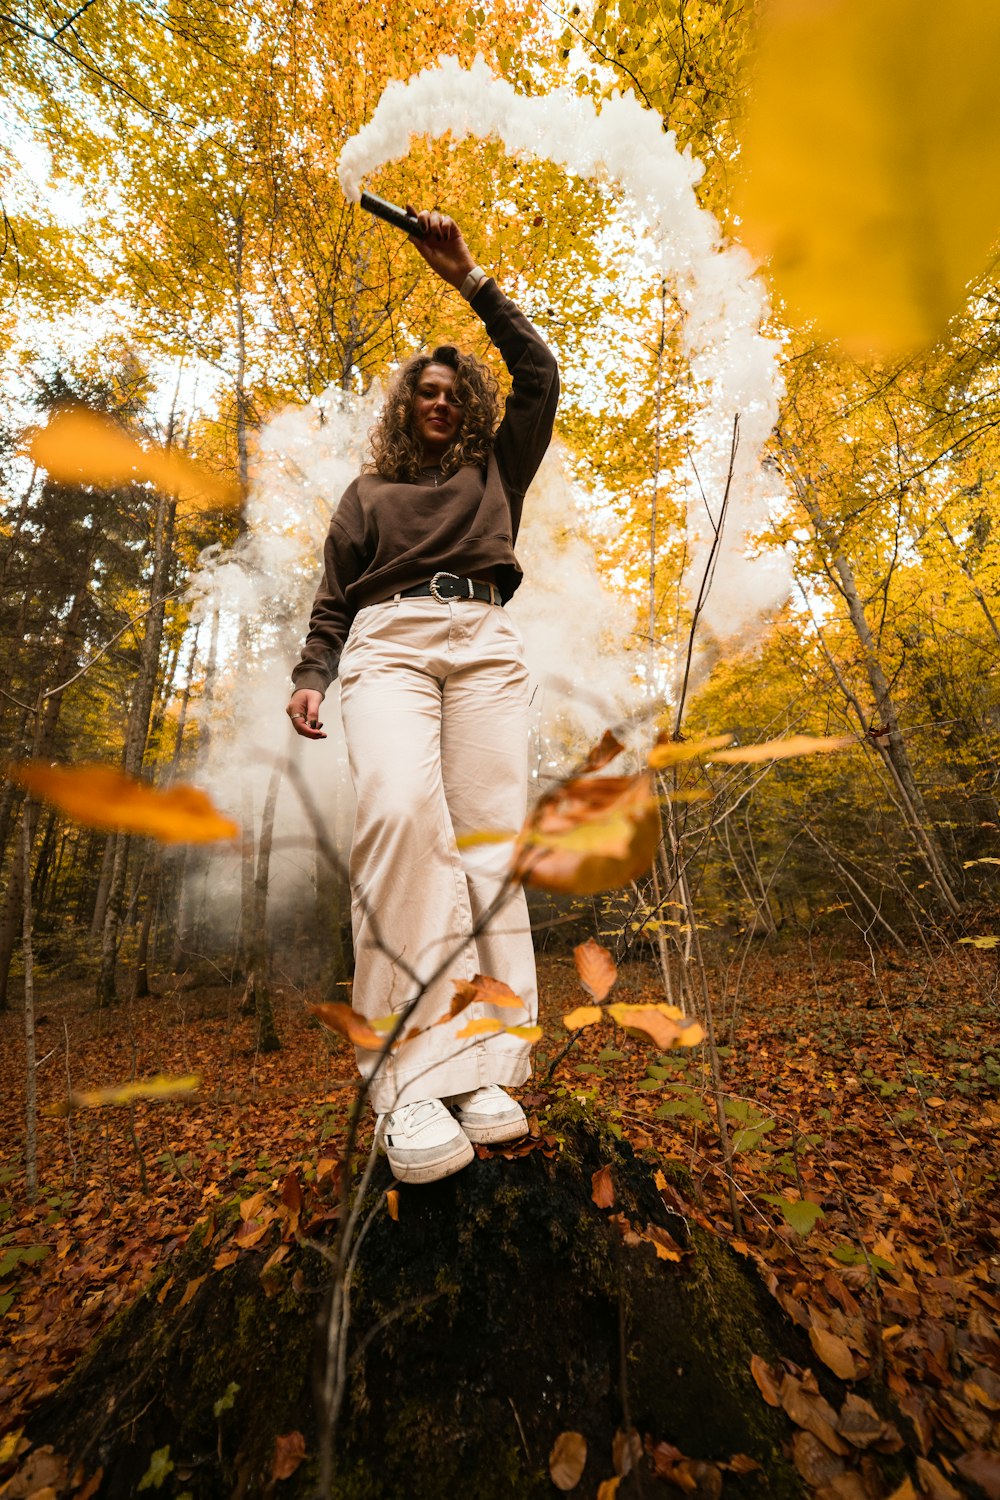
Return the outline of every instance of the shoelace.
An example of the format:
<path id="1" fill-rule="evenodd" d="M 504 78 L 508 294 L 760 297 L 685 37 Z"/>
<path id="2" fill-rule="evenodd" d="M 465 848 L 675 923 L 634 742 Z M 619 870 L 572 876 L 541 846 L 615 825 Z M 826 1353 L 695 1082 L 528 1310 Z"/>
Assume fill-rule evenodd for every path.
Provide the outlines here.
<path id="1" fill-rule="evenodd" d="M 408 1128 L 411 1133 L 419 1129 L 435 1115 L 440 1107 L 439 1101 L 433 1100 L 426 1100 L 410 1106 L 408 1112 Z M 399 1129 L 402 1122 L 398 1120 L 397 1113 L 393 1113 L 387 1122 L 390 1130 Z"/>

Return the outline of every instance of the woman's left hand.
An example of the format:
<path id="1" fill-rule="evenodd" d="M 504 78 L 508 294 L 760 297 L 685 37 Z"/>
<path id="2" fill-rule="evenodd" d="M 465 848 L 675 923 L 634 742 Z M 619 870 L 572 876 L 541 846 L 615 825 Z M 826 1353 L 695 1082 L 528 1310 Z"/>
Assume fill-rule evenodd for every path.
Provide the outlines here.
<path id="1" fill-rule="evenodd" d="M 436 274 L 458 290 L 466 277 L 476 264 L 458 226 L 452 218 L 437 211 L 418 211 L 407 203 L 407 211 L 416 215 L 425 229 L 424 238 L 410 237 L 413 245 Z"/>

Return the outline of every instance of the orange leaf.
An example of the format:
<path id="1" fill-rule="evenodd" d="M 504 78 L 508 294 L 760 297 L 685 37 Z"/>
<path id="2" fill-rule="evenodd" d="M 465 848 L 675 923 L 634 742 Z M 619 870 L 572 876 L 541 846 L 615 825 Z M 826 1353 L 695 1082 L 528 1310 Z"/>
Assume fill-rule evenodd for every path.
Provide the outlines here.
<path id="1" fill-rule="evenodd" d="M 574 1431 L 565 1431 L 558 1436 L 549 1455 L 549 1471 L 553 1483 L 559 1490 L 568 1491 L 576 1487 L 584 1471 L 587 1455 L 587 1444 L 582 1434 Z"/>
<path id="2" fill-rule="evenodd" d="M 576 775 L 585 775 L 598 771 L 615 759 L 624 750 L 624 746 L 617 738 L 610 729 L 605 731 L 599 743 L 591 748 Z"/>
<path id="3" fill-rule="evenodd" d="M 33 462 L 46 469 L 52 479 L 65 484 L 91 484 L 105 488 L 146 481 L 181 500 L 226 507 L 238 506 L 242 498 L 239 485 L 208 470 L 178 451 L 155 445 L 143 446 L 110 416 L 79 406 L 61 408 L 51 416 L 46 426 L 32 431 L 27 447 Z"/>
<path id="4" fill-rule="evenodd" d="M 592 938 L 574 948 L 574 960 L 580 983 L 595 1002 L 599 1003 L 604 1000 L 617 979 L 617 968 L 609 952 Z"/>
<path id="5" fill-rule="evenodd" d="M 456 1039 L 464 1039 L 482 1035 L 496 1033 L 505 1029 L 503 1023 L 497 1019 L 488 1017 L 473 1018 L 459 1031 L 455 1033 Z"/>
<path id="6" fill-rule="evenodd" d="M 351 1007 L 341 1002 L 329 1002 L 320 1004 L 311 1004 L 307 1007 L 326 1028 L 341 1034 L 357 1046 L 371 1050 L 379 1050 L 383 1044 L 382 1040 L 365 1019 L 353 1011 Z"/>
<path id="7" fill-rule="evenodd" d="M 195 787 L 180 784 L 163 791 L 107 765 L 54 766 L 36 762 L 7 766 L 7 777 L 54 805 L 67 816 L 86 826 L 148 835 L 164 843 L 204 843 L 237 837 L 240 828 L 217 811 L 206 794 Z"/>
<path id="8" fill-rule="evenodd" d="M 301 1432 L 294 1431 L 288 1434 L 276 1436 L 272 1467 L 272 1478 L 277 1481 L 290 1477 L 296 1470 L 305 1458 L 306 1450 L 304 1438 Z"/>
<path id="9" fill-rule="evenodd" d="M 753 1354 L 751 1358 L 750 1365 L 752 1376 L 767 1404 L 773 1407 L 779 1407 L 781 1403 L 778 1393 L 778 1387 L 770 1368 L 760 1356 Z"/>
<path id="10" fill-rule="evenodd" d="M 601 1209 L 611 1208 L 615 1201 L 615 1192 L 610 1165 L 604 1165 L 592 1174 L 592 1201 Z"/>
<path id="11" fill-rule="evenodd" d="M 563 1023 L 569 1030 L 579 1030 L 597 1023 L 602 1019 L 604 1012 L 600 1006 L 581 1006 L 566 1014 L 562 1017 Z"/>
<path id="12" fill-rule="evenodd" d="M 570 894 L 593 894 L 637 880 L 650 867 L 661 836 L 659 804 L 653 793 L 651 775 L 645 772 L 630 777 L 580 776 L 567 781 L 538 802 L 518 836 L 512 869 L 514 876 L 530 886 Z"/>
<path id="13" fill-rule="evenodd" d="M 184 1307 L 191 1301 L 207 1278 L 207 1273 L 191 1280 L 186 1285 L 185 1290 L 181 1299 L 177 1306 L 177 1311 Z"/>
<path id="14" fill-rule="evenodd" d="M 809 1330 L 809 1336 L 812 1347 L 816 1354 L 839 1379 L 851 1381 L 857 1379 L 858 1372 L 854 1356 L 844 1340 L 832 1332 L 813 1325 Z"/>
<path id="15" fill-rule="evenodd" d="M 616 1500 L 617 1495 L 620 1482 L 620 1478 L 617 1476 L 602 1481 L 598 1488 L 597 1495 L 597 1500 Z"/>
<path id="16" fill-rule="evenodd" d="M 213 1270 L 220 1271 L 225 1269 L 236 1262 L 239 1257 L 239 1250 L 230 1250 L 219 1253 L 216 1257 L 213 1263 Z"/>
<path id="17" fill-rule="evenodd" d="M 387 1208 L 390 1218 L 394 1222 L 398 1222 L 399 1216 L 399 1191 L 396 1189 L 388 1189 L 386 1195 L 386 1200 Z"/>
<path id="18" fill-rule="evenodd" d="M 652 769 L 662 769 L 686 761 L 706 756 L 732 743 L 733 735 L 728 734 L 699 741 L 675 741 L 666 736 L 661 736 L 649 753 L 647 763 Z"/>
<path id="19" fill-rule="evenodd" d="M 681 1046 L 694 1046 L 703 1039 L 703 1030 L 698 1023 L 682 1024 L 683 1018 L 678 1021 L 676 1008 L 661 1003 L 639 1005 L 615 1004 L 607 1007 L 608 1014 L 631 1035 L 638 1035 L 650 1039 L 662 1051 Z"/>
<path id="20" fill-rule="evenodd" d="M 481 1003 L 498 1008 L 520 1010 L 524 1009 L 524 1002 L 503 982 L 478 973 L 472 981 L 458 980 L 452 981 L 456 992 L 447 1020 L 458 1014 L 470 1004 Z"/>
<path id="21" fill-rule="evenodd" d="M 829 753 L 852 748 L 858 743 L 854 736 L 815 737 L 803 735 L 796 735 L 789 738 L 763 742 L 755 745 L 735 747 L 714 752 L 711 756 L 712 761 L 718 763 L 758 763 L 772 760 L 791 758 L 819 753 Z"/>

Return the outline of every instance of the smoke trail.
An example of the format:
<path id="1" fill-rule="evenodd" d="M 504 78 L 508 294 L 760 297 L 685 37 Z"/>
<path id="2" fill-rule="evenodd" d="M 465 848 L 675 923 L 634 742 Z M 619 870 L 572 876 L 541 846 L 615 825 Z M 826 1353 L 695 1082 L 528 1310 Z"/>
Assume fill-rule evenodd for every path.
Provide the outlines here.
<path id="1" fill-rule="evenodd" d="M 495 77 L 480 56 L 467 70 L 453 57 L 385 89 L 370 121 L 344 147 L 337 171 L 347 198 L 358 202 L 363 178 L 383 164 L 406 156 L 413 135 L 496 138 L 511 152 L 546 158 L 586 178 L 615 181 L 631 200 L 659 256 L 659 273 L 671 282 L 686 319 L 681 340 L 703 406 L 695 424 L 697 483 L 691 486 L 689 516 L 717 511 L 726 483 L 734 415 L 739 414 L 740 437 L 730 492 L 729 518 L 715 565 L 715 583 L 702 619 L 718 640 L 732 638 L 788 593 L 788 573 L 780 557 L 761 562 L 747 557 L 746 540 L 764 521 L 776 489 L 761 471 L 760 457 L 777 417 L 781 389 L 777 343 L 760 332 L 768 310 L 765 290 L 753 274 L 752 260 L 741 247 L 724 243 L 717 220 L 698 204 L 693 188 L 704 171 L 699 161 L 678 151 L 674 132 L 664 133 L 658 116 L 629 95 L 614 94 L 601 108 L 567 87 L 539 96 L 519 96 L 510 84 Z M 712 534 L 707 513 L 702 524 L 694 523 L 688 580 L 699 580 Z"/>

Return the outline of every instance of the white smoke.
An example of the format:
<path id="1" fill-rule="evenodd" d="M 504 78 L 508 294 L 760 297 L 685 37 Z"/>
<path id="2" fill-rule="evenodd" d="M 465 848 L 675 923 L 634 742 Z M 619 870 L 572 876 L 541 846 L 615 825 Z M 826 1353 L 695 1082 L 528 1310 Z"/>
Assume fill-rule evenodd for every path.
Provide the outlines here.
<path id="1" fill-rule="evenodd" d="M 701 163 L 677 149 L 675 133 L 663 132 L 660 118 L 631 95 L 615 94 L 601 107 L 567 87 L 537 96 L 519 95 L 510 84 L 495 77 L 480 56 L 467 70 L 455 58 L 443 57 L 437 66 L 386 87 L 370 121 L 344 147 L 337 171 L 347 198 L 359 201 L 362 179 L 382 165 L 406 156 L 413 136 L 498 138 L 510 152 L 548 159 L 585 178 L 616 183 L 630 199 L 658 255 L 658 272 L 671 283 L 685 317 L 682 343 L 702 405 L 694 430 L 698 482 L 690 494 L 688 587 L 697 590 L 713 538 L 708 512 L 717 516 L 726 487 L 735 417 L 739 422 L 739 438 L 729 495 L 728 520 L 714 568 L 714 584 L 701 618 L 717 640 L 733 639 L 788 594 L 789 572 L 780 555 L 763 562 L 748 554 L 748 541 L 765 522 L 775 489 L 761 470 L 761 454 L 776 421 L 782 386 L 778 344 L 761 332 L 768 310 L 766 292 L 746 251 L 724 241 L 717 220 L 699 205 L 693 188 L 704 172 Z"/>
<path id="2" fill-rule="evenodd" d="M 569 89 L 526 98 L 492 75 L 481 58 L 467 71 L 451 58 L 386 90 L 369 124 L 347 144 L 338 168 L 346 194 L 356 200 L 364 175 L 407 152 L 412 135 L 495 136 L 510 150 L 547 158 L 582 176 L 618 183 L 646 229 L 656 275 L 667 277 L 685 314 L 684 345 L 701 406 L 692 431 L 697 477 L 689 484 L 689 583 L 698 587 L 712 534 L 698 507 L 717 517 L 728 474 L 734 417 L 741 431 L 730 491 L 728 520 L 702 620 L 717 643 L 749 631 L 788 590 L 784 559 L 748 557 L 747 540 L 763 524 L 777 492 L 759 462 L 776 417 L 781 387 L 777 344 L 760 333 L 767 302 L 744 251 L 723 242 L 717 221 L 699 206 L 693 190 L 703 170 L 662 131 L 658 118 L 631 97 L 614 96 L 601 109 Z M 323 704 L 328 741 L 306 742 L 293 735 L 284 713 L 291 668 L 304 636 L 329 518 L 341 493 L 358 471 L 381 394 L 375 389 L 364 398 L 333 391 L 310 405 L 283 411 L 262 432 L 247 511 L 248 533 L 229 554 L 208 557 L 195 587 L 195 618 L 223 620 L 220 637 L 231 668 L 211 703 L 212 731 L 203 780 L 222 808 L 241 820 L 249 795 L 258 821 L 273 763 L 288 753 L 296 758 L 312 787 L 330 835 L 346 849 L 353 811 L 335 684 Z M 573 486 L 557 451 L 552 451 L 530 489 L 517 549 L 527 579 L 510 606 L 525 638 L 528 663 L 536 685 L 537 773 L 542 779 L 636 704 L 633 610 L 602 588 Z M 314 873 L 312 829 L 287 781 L 279 802 L 271 873 L 274 895 L 298 901 Z M 213 900 L 238 912 L 239 871 L 234 860 L 228 880 L 213 875 Z M 250 631 L 252 650 L 240 651 L 240 620 Z"/>

